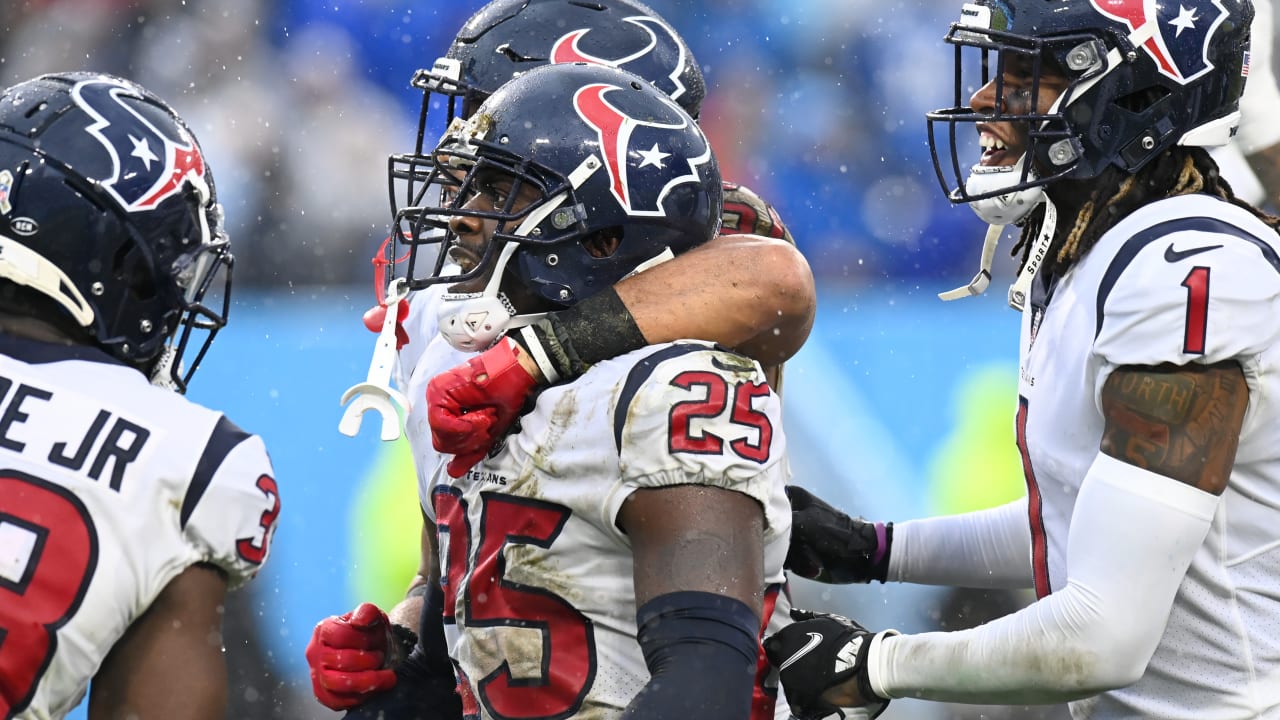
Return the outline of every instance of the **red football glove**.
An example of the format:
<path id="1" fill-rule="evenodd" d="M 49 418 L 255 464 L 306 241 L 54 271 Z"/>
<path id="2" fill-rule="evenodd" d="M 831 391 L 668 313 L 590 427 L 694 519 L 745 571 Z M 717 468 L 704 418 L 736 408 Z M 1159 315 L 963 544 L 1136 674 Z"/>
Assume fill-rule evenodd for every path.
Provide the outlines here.
<path id="1" fill-rule="evenodd" d="M 315 696 L 325 706 L 334 710 L 345 710 L 361 704 L 371 696 L 391 689 L 396 683 L 395 671 L 387 667 L 391 653 L 390 623 L 386 614 L 372 603 L 363 603 L 354 610 L 339 616 L 331 616 L 317 623 L 305 653 L 309 667 Z"/>
<path id="2" fill-rule="evenodd" d="M 434 377 L 427 386 L 428 420 L 431 427 L 433 444 L 436 450 L 456 455 L 445 468 L 451 477 L 460 477 L 470 468 L 483 459 L 493 445 L 514 422 L 530 394 L 537 388 L 538 382 L 521 364 L 518 359 L 524 352 L 515 341 L 505 337 L 493 347 L 462 364 Z"/>

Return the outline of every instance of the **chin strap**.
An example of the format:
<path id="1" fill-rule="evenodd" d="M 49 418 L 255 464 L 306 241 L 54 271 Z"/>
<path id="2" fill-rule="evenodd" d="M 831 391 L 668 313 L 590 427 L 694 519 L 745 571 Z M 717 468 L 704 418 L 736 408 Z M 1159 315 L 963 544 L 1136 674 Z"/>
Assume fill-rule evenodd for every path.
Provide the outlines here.
<path id="1" fill-rule="evenodd" d="M 1015 282 L 1009 289 L 1008 300 L 1009 306 L 1020 312 L 1024 309 L 1032 281 L 1047 254 L 1050 243 L 1054 235 L 1058 217 L 1055 204 L 1046 195 L 1044 199 L 1045 209 L 1044 219 L 1039 234 L 1031 247 L 1029 256 L 1021 269 Z"/>
<path id="2" fill-rule="evenodd" d="M 1046 195 L 1040 200 L 1045 206 L 1045 216 L 1040 232 L 1032 245 L 1028 259 L 1008 293 L 1008 302 L 1010 307 L 1020 312 L 1024 309 L 1032 281 L 1046 256 L 1056 228 L 1058 217 L 1055 204 Z M 979 271 L 967 285 L 938 294 L 939 298 L 945 302 L 983 294 L 989 286 L 991 279 L 991 269 L 998 241 L 1007 225 L 990 224 L 988 228 L 984 241 Z"/>
<path id="3" fill-rule="evenodd" d="M 443 293 L 437 312 L 438 332 L 453 348 L 467 352 L 480 352 L 494 344 L 509 329 L 529 322 L 516 323 L 517 311 L 505 295 L 499 289 L 505 268 L 519 245 L 515 243 L 507 243 L 500 249 L 493 272 L 483 291 L 468 293 Z"/>
<path id="4" fill-rule="evenodd" d="M 990 284 L 991 276 L 990 272 L 999 238 L 1006 226 L 991 223 L 988 227 L 984 241 L 979 270 L 968 285 L 937 294 L 942 301 L 950 301 L 983 294 Z"/>
<path id="5" fill-rule="evenodd" d="M 149 379 L 151 385 L 182 394 L 184 390 L 175 380 L 175 376 L 182 376 L 184 369 L 180 361 L 175 363 L 177 354 L 172 345 L 167 344 L 161 348 L 161 352 L 151 369 Z"/>
<path id="6" fill-rule="evenodd" d="M 453 348 L 467 352 L 480 352 L 492 346 L 507 330 L 528 325 L 545 317 L 545 313 L 521 315 L 500 288 L 508 264 L 519 246 L 516 242 L 507 242 L 500 249 L 491 275 L 483 291 L 470 293 L 444 293 L 438 311 L 438 331 Z M 562 193 L 553 197 L 529 215 L 513 233 L 518 236 L 526 236 L 569 198 L 566 193 Z"/>

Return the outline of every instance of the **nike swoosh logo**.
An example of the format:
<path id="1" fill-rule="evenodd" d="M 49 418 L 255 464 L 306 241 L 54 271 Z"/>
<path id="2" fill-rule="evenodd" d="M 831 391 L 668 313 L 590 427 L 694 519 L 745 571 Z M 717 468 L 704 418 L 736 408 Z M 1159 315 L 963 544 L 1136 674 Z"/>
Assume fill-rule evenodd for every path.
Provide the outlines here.
<path id="1" fill-rule="evenodd" d="M 1181 250 L 1174 250 L 1172 242 L 1166 249 L 1163 256 L 1165 261 L 1170 263 L 1174 263 L 1195 255 L 1223 247 L 1221 244 L 1216 245 L 1199 247 Z"/>
<path id="2" fill-rule="evenodd" d="M 823 635 L 815 632 L 809 632 L 808 635 L 810 639 L 807 644 L 802 647 L 780 665 L 778 669 L 781 672 L 802 658 L 817 647 L 823 640 Z"/>

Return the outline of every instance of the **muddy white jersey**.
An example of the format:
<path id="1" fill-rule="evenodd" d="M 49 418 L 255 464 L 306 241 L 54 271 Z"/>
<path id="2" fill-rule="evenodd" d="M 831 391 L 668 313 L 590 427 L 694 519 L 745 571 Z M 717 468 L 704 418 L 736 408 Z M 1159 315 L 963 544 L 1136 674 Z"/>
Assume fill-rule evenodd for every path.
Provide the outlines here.
<path id="1" fill-rule="evenodd" d="M 463 363 L 474 354 L 453 349 L 437 332 L 437 312 L 444 286 L 435 286 L 410 294 L 410 314 L 404 325 L 410 341 L 399 350 L 395 382 L 406 397 L 409 405 L 406 414 L 406 434 L 413 456 L 418 477 L 420 504 L 434 520 L 431 497 L 439 466 L 439 477 L 444 478 L 441 455 L 432 446 L 426 412 L 425 393 L 428 382 L 439 373 Z M 769 673 L 767 661 L 761 654 L 761 676 L 765 683 L 757 688 L 753 702 L 753 718 L 769 718 L 768 707 L 776 708 L 775 720 L 786 720 L 790 714 L 777 682 L 776 673 Z M 765 598 L 764 616 L 770 618 L 766 634 L 772 634 L 791 622 L 789 615 L 790 604 L 786 595 L 771 584 Z M 629 576 L 618 581 L 629 591 L 632 586 Z M 450 637 L 457 639 L 456 629 L 451 623 L 448 627 Z"/>
<path id="2" fill-rule="evenodd" d="M 781 582 L 790 528 L 790 509 L 784 490 L 788 472 L 779 404 L 756 362 L 704 343 L 683 342 L 649 347 L 597 364 L 574 382 L 544 390 L 519 426 L 490 456 L 460 478 L 450 478 L 437 464 L 432 495 L 445 590 L 446 631 L 453 655 L 478 703 L 469 710 L 485 718 L 617 718 L 650 677 L 638 643 L 631 546 L 616 520 L 623 503 L 637 489 L 700 483 L 747 494 L 764 508 L 765 614 L 771 614 Z M 774 717 L 772 692 L 763 690 L 769 666 L 760 662 L 753 718 Z"/>
<path id="3" fill-rule="evenodd" d="M 437 310 L 447 286 L 435 285 L 409 295 L 410 312 L 403 325 L 409 340 L 398 351 L 394 381 L 408 402 L 405 418 L 406 438 L 411 449 L 418 480 L 419 500 L 423 509 L 429 511 L 433 472 L 441 457 L 432 445 L 425 398 L 427 384 L 436 375 L 465 362 L 475 354 L 454 349 L 438 332 Z"/>
<path id="4" fill-rule="evenodd" d="M 1071 705 L 1076 718 L 1280 718 L 1280 463 L 1280 258 L 1276 233 L 1245 210 L 1205 195 L 1169 198 L 1138 210 L 1106 233 L 1092 249 L 1051 288 L 1038 277 L 1022 321 L 1017 435 L 1028 480 L 1035 583 L 1039 596 L 1064 588 L 1066 543 L 1074 505 L 1083 478 L 1098 453 L 1104 425 L 1099 396 L 1105 380 L 1118 366 L 1239 362 L 1251 393 L 1232 473 L 1208 535 L 1181 584 L 1161 641 L 1142 679 L 1133 685 Z M 1193 402 L 1177 386 L 1148 387 L 1175 405 Z M 1151 547 L 1154 562 L 1162 549 Z"/>
<path id="5" fill-rule="evenodd" d="M 107 653 L 174 577 L 193 564 L 206 562 L 223 570 L 232 589 L 252 579 L 266 559 L 280 501 L 273 472 L 262 441 L 240 430 L 220 414 L 148 383 L 143 374 L 92 348 L 51 345 L 0 335 L 0 717 L 31 720 L 62 717 L 78 704 Z"/>

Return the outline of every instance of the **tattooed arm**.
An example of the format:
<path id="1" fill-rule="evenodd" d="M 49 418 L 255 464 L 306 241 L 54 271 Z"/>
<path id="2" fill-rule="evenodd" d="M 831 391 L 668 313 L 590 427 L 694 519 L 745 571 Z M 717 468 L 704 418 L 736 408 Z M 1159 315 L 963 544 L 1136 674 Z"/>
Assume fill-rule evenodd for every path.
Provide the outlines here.
<path id="1" fill-rule="evenodd" d="M 1083 482 L 1075 502 L 1067 538 L 1066 583 L 1024 609 L 971 630 L 888 637 L 869 652 L 866 685 L 881 698 L 913 697 L 950 702 L 1016 704 L 1070 701 L 1132 684 L 1143 676 L 1165 632 L 1165 626 L 1186 572 L 1206 537 L 1230 475 L 1248 400 L 1248 389 L 1240 365 L 1229 361 L 1210 365 L 1123 366 L 1114 371 L 1103 384 L 1102 405 L 1106 423 L 1099 453 Z M 861 687 L 851 679 L 829 690 L 826 699 L 840 705 L 862 703 Z"/>
<path id="2" fill-rule="evenodd" d="M 1248 388 L 1241 368 L 1234 360 L 1215 364 L 1176 366 L 1169 364 L 1151 367 L 1131 366 L 1119 368 L 1106 380 L 1102 392 L 1102 407 L 1107 422 L 1100 449 L 1109 456 L 1217 495 L 1224 493 L 1233 464 L 1244 414 L 1248 404 Z"/>

